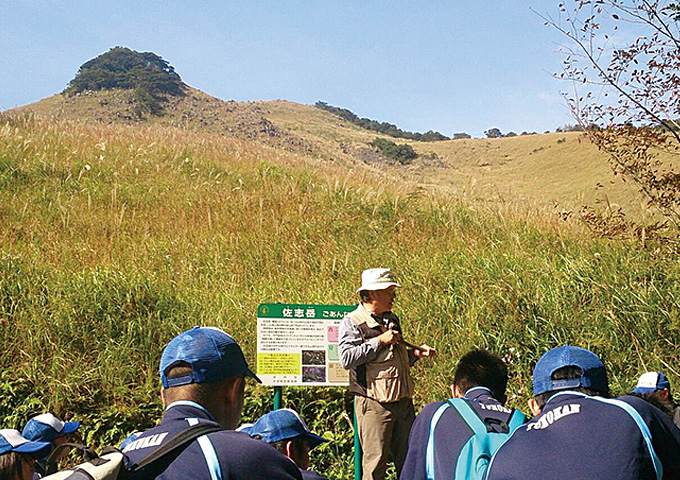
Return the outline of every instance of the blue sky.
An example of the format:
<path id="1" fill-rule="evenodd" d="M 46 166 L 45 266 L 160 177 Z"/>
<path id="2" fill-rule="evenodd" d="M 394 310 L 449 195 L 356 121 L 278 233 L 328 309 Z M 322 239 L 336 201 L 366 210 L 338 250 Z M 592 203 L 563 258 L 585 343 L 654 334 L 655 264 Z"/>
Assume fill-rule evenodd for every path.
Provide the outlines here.
<path id="1" fill-rule="evenodd" d="M 24 105 L 62 91 L 83 63 L 117 45 L 156 53 L 172 64 L 186 83 L 221 99 L 241 101 L 283 99 L 311 105 L 319 100 L 352 110 L 356 115 L 393 123 L 405 130 L 423 132 L 434 129 L 448 136 L 463 131 L 479 138 L 492 126 L 504 132 L 545 131 L 573 122 L 560 94 L 571 86 L 550 76 L 560 70 L 562 55 L 556 52 L 563 39 L 534 12 L 556 14 L 558 1 L 479 1 L 337 0 L 219 1 L 188 2 L 184 1 L 0 0 L 0 110 Z"/>

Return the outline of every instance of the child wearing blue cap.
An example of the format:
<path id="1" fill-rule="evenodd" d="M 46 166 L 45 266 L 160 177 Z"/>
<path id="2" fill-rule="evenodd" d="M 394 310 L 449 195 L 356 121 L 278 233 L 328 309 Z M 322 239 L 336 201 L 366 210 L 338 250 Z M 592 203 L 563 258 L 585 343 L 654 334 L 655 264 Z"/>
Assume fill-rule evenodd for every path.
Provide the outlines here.
<path id="1" fill-rule="evenodd" d="M 161 355 L 159 371 L 162 386 L 161 398 L 165 406 L 165 414 L 157 426 L 140 434 L 123 449 L 133 468 L 157 449 L 191 427 L 199 424 L 220 427 L 224 430 L 205 434 L 189 444 L 177 455 L 162 464 L 154 465 L 151 471 L 143 470 L 133 477 L 134 480 L 160 477 L 166 480 L 210 480 L 246 478 L 276 480 L 301 480 L 300 470 L 279 452 L 243 433 L 233 431 L 239 424 L 244 401 L 246 378 L 260 379 L 250 370 L 239 344 L 229 335 L 216 327 L 195 327 L 178 335 L 169 342 Z"/>
<path id="2" fill-rule="evenodd" d="M 0 430 L 0 479 L 7 480 L 31 480 L 35 472 L 34 467 L 36 458 L 48 455 L 51 449 L 51 444 L 47 442 L 41 442 L 31 441 L 23 437 L 19 431 L 11 429 Z"/>
<path id="3" fill-rule="evenodd" d="M 259 418 L 254 425 L 245 431 L 255 438 L 259 438 L 276 448 L 293 461 L 300 469 L 304 480 L 324 480 L 325 478 L 313 471 L 309 470 L 310 464 L 309 452 L 319 445 L 329 440 L 312 433 L 297 412 L 291 409 L 280 409 L 268 413 Z"/>
<path id="4" fill-rule="evenodd" d="M 525 425 L 518 428 L 492 457 L 485 480 L 505 480 L 534 478 L 547 479 L 577 478 L 581 480 L 615 479 L 620 480 L 652 480 L 680 478 L 680 431 L 665 414 L 642 399 L 628 395 L 610 400 L 606 369 L 599 357 L 586 349 L 565 345 L 546 352 L 538 361 L 533 372 L 533 398 L 529 400 L 529 406 L 535 417 Z"/>
<path id="5" fill-rule="evenodd" d="M 639 378 L 636 387 L 631 391 L 630 395 L 637 396 L 644 399 L 664 412 L 673 420 L 674 424 L 680 428 L 680 406 L 675 405 L 671 392 L 670 382 L 664 373 L 653 371 L 642 374 Z"/>
<path id="6" fill-rule="evenodd" d="M 49 412 L 30 418 L 22 430 L 22 436 L 31 441 L 48 442 L 55 448 L 63 444 L 69 442 L 67 436 L 77 430 L 81 426 L 79 421 L 64 422 Z M 46 462 L 50 452 L 49 451 L 43 456 L 36 459 L 35 470 L 40 475 L 44 475 L 46 467 Z M 55 460 L 58 461 L 68 453 L 68 449 L 64 448 Z"/>

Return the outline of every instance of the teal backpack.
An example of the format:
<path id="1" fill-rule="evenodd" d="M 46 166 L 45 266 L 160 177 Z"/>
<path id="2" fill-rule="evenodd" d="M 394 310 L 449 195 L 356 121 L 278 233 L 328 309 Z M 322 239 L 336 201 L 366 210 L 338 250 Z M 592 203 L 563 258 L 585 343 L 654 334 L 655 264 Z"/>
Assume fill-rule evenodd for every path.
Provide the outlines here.
<path id="1" fill-rule="evenodd" d="M 513 409 L 507 424 L 503 422 L 497 423 L 495 427 L 503 433 L 496 432 L 489 418 L 485 421 L 463 398 L 452 398 L 440 406 L 435 412 L 431 421 L 426 451 L 426 472 L 428 480 L 436 480 L 434 451 L 435 453 L 434 436 L 435 428 L 443 413 L 449 408 L 454 408 L 473 432 L 471 436 L 461 450 L 456 462 L 454 480 L 479 480 L 483 478 L 491 458 L 495 452 L 509 437 L 518 427 L 525 423 L 527 417 L 521 412 Z"/>

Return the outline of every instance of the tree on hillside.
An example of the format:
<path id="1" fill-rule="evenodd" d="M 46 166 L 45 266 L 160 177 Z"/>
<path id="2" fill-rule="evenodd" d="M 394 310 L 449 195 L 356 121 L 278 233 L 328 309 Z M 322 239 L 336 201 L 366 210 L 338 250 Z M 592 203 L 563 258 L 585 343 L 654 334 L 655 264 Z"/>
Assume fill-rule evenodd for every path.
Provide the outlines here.
<path id="1" fill-rule="evenodd" d="M 456 140 L 457 139 L 468 139 L 472 137 L 468 134 L 464 132 L 460 132 L 458 133 L 454 133 L 452 137 L 452 139 Z"/>
<path id="2" fill-rule="evenodd" d="M 484 132 L 487 138 L 499 138 L 503 137 L 503 135 L 500 130 L 499 128 L 494 127 Z"/>
<path id="3" fill-rule="evenodd" d="M 157 55 L 151 52 L 138 52 L 122 47 L 116 47 L 103 54 L 81 65 L 75 77 L 69 82 L 68 87 L 64 90 L 64 94 L 71 95 L 88 90 L 123 89 L 134 90 L 134 98 L 140 108 L 148 113 L 157 114 L 161 111 L 160 104 L 163 95 L 179 96 L 184 94 L 183 90 L 184 85 L 180 77 L 169 63 Z"/>
<path id="4" fill-rule="evenodd" d="M 569 38 L 564 48 L 563 72 L 556 76 L 573 81 L 574 93 L 566 96 L 572 115 L 597 147 L 606 154 L 615 173 L 633 182 L 647 198 L 650 205 L 663 215 L 665 222 L 642 225 L 625 220 L 625 212 L 620 211 L 608 216 L 587 207 L 583 212 L 587 221 L 601 231 L 612 230 L 637 233 L 643 238 L 668 226 L 676 239 L 680 230 L 680 175 L 661 161 L 660 155 L 677 155 L 680 151 L 680 36 L 678 26 L 680 9 L 675 3 L 647 0 L 613 0 L 581 1 L 574 0 L 559 4 L 558 20 L 544 16 L 545 22 Z"/>
<path id="5" fill-rule="evenodd" d="M 557 131 L 562 132 L 582 132 L 585 130 L 584 129 L 581 125 L 577 123 L 576 125 L 568 124 L 563 125 L 565 126 L 559 127 L 555 130 Z"/>
<path id="6" fill-rule="evenodd" d="M 379 150 L 381 154 L 388 158 L 398 161 L 400 164 L 405 165 L 410 164 L 418 155 L 410 145 L 403 144 L 399 145 L 392 141 L 381 138 L 376 138 L 368 144 Z"/>

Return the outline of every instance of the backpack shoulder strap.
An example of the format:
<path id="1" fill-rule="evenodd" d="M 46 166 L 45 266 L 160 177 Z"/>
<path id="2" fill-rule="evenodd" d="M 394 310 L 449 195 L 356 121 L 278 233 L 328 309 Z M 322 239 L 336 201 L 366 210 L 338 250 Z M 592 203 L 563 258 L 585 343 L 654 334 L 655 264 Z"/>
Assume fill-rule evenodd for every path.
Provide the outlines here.
<path id="1" fill-rule="evenodd" d="M 521 426 L 526 422 L 526 415 L 522 412 L 513 408 L 508 421 L 509 433 L 511 433 Z"/>
<path id="2" fill-rule="evenodd" d="M 458 413 L 473 432 L 475 434 L 486 434 L 488 430 L 486 425 L 479 415 L 469 404 L 469 403 L 462 398 L 452 398 L 447 401 Z"/>
<path id="3" fill-rule="evenodd" d="M 130 473 L 135 473 L 158 461 L 167 455 L 180 449 L 186 446 L 194 440 L 209 433 L 223 430 L 219 425 L 211 424 L 199 423 L 184 430 L 177 434 L 168 441 L 164 443 L 141 461 L 134 468 L 130 470 Z"/>

